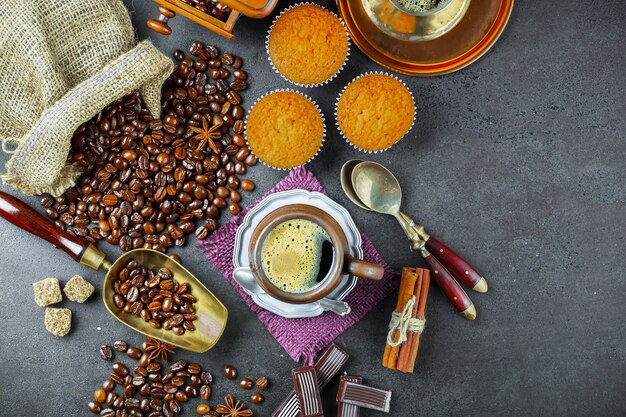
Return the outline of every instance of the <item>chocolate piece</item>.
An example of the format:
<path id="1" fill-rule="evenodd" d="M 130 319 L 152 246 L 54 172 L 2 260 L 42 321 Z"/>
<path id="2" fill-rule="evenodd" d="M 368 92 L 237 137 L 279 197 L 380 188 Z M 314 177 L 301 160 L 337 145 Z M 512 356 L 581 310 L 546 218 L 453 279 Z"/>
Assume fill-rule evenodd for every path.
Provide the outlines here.
<path id="1" fill-rule="evenodd" d="M 323 413 L 320 392 L 316 375 L 316 369 L 312 366 L 307 367 L 297 368 L 292 371 L 295 392 L 302 417 L 322 417 Z"/>
<path id="2" fill-rule="evenodd" d="M 347 362 L 349 355 L 342 349 L 332 343 L 320 357 L 314 365 L 320 392 L 327 384 L 339 371 L 343 365 Z M 285 399 L 272 414 L 272 417 L 298 417 L 300 414 L 300 409 L 296 395 L 293 389 Z"/>
<path id="3" fill-rule="evenodd" d="M 379 411 L 389 412 L 391 397 L 391 391 L 388 391 L 344 380 L 340 382 L 339 391 L 337 397 L 338 401 L 350 404 Z"/>
<path id="4" fill-rule="evenodd" d="M 342 402 L 337 397 L 338 405 L 337 417 L 360 417 L 360 407 L 356 405 Z M 344 381 L 353 382 L 353 383 L 362 384 L 362 377 L 358 376 L 352 376 L 344 375 L 340 377 L 340 383 Z"/>

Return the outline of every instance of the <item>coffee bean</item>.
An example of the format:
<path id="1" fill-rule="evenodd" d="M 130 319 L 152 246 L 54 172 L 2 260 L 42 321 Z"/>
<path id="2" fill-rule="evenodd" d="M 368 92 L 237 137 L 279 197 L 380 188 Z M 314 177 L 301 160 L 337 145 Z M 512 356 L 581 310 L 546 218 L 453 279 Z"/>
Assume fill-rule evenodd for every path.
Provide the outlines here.
<path id="1" fill-rule="evenodd" d="M 127 375 L 128 375 L 129 372 L 127 367 L 122 363 L 118 362 L 113 365 L 112 369 L 114 373 L 118 375 L 123 377 Z"/>
<path id="2" fill-rule="evenodd" d="M 239 69 L 235 69 L 237 70 L 233 71 L 233 76 L 238 80 L 246 80 L 247 78 L 247 73 L 243 70 Z"/>
<path id="3" fill-rule="evenodd" d="M 189 373 L 193 375 L 197 375 L 201 373 L 202 369 L 201 365 L 200 365 L 196 363 L 191 363 L 188 365 L 188 369 Z"/>
<path id="4" fill-rule="evenodd" d="M 178 49 L 174 51 L 173 56 L 174 59 L 179 62 L 184 58 L 184 53 L 182 50 Z"/>
<path id="5" fill-rule="evenodd" d="M 203 371 L 200 375 L 200 379 L 203 384 L 208 385 L 212 383 L 213 382 L 213 378 L 212 374 L 208 371 Z"/>
<path id="6" fill-rule="evenodd" d="M 260 376 L 256 381 L 255 384 L 258 389 L 262 390 L 266 389 L 269 384 L 269 383 L 268 379 L 264 376 Z"/>
<path id="7" fill-rule="evenodd" d="M 254 393 L 251 395 L 251 399 L 252 403 L 257 404 L 262 404 L 260 403 L 264 402 L 264 398 L 263 394 L 256 392 L 258 393 Z"/>
<path id="8" fill-rule="evenodd" d="M 105 391 L 110 391 L 114 389 L 115 387 L 115 383 L 112 379 L 108 379 L 103 382 L 102 387 Z"/>
<path id="9" fill-rule="evenodd" d="M 126 355 L 129 357 L 133 359 L 138 359 L 140 358 L 142 353 L 140 349 L 130 346 L 132 347 L 127 348 Z"/>
<path id="10" fill-rule="evenodd" d="M 247 166 L 252 166 L 256 165 L 258 161 L 257 157 L 253 154 L 251 154 L 246 157 L 245 161 L 244 161 Z"/>
<path id="11" fill-rule="evenodd" d="M 108 408 L 101 411 L 100 414 L 101 417 L 115 417 L 115 411 L 112 409 Z"/>
<path id="12" fill-rule="evenodd" d="M 197 413 L 201 415 L 205 415 L 208 414 L 211 409 L 209 405 L 204 403 L 200 403 L 202 404 L 197 405 L 196 410 Z"/>
<path id="13" fill-rule="evenodd" d="M 241 210 L 240 206 L 236 203 L 233 203 L 229 204 L 228 208 L 231 214 L 234 216 L 238 215 L 241 211 Z"/>
<path id="14" fill-rule="evenodd" d="M 102 345 L 100 348 L 100 355 L 103 360 L 111 360 L 113 356 L 113 353 L 111 347 L 107 345 Z"/>
<path id="15" fill-rule="evenodd" d="M 198 56 L 200 52 L 204 50 L 204 45 L 199 41 L 194 41 L 191 46 L 189 50 L 190 53 L 195 56 Z"/>
<path id="16" fill-rule="evenodd" d="M 230 365 L 226 365 L 224 368 L 224 376 L 228 379 L 233 380 L 237 378 L 237 374 L 238 374 L 237 370 L 234 366 Z"/>
<path id="17" fill-rule="evenodd" d="M 255 188 L 255 183 L 248 179 L 243 179 L 240 184 L 242 190 L 243 189 L 245 191 L 253 191 Z"/>
<path id="18" fill-rule="evenodd" d="M 248 378 L 243 378 L 240 382 L 240 387 L 243 389 L 252 389 L 254 385 L 254 384 L 252 380 Z"/>
<path id="19" fill-rule="evenodd" d="M 103 389 L 96 389 L 93 396 L 95 401 L 99 403 L 101 403 L 105 401 L 106 399 L 106 391 Z"/>
<path id="20" fill-rule="evenodd" d="M 89 411 L 95 414 L 99 414 L 102 410 L 102 408 L 101 404 L 97 402 L 92 401 L 88 403 L 88 407 Z"/>

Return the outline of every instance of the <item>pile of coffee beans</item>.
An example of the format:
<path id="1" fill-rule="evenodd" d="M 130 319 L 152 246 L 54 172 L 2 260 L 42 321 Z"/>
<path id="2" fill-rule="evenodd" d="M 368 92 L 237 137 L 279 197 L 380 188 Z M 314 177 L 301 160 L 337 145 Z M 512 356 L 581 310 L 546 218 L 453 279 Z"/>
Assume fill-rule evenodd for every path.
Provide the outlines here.
<path id="1" fill-rule="evenodd" d="M 193 305 L 196 301 L 195 297 L 190 294 L 191 289 L 188 283 L 179 284 L 173 277 L 172 271 L 164 267 L 155 272 L 138 265 L 136 259 L 130 259 L 120 271 L 113 283 L 114 294 L 113 299 L 115 305 L 127 313 L 131 313 L 140 317 L 156 329 L 160 328 L 173 331 L 176 335 L 181 335 L 188 331 L 196 330 L 193 321 L 197 319 L 196 311 Z"/>
<path id="2" fill-rule="evenodd" d="M 202 12 L 210 15 L 221 21 L 226 21 L 231 13 L 232 9 L 227 5 L 215 0 L 181 0 L 185 3 L 193 7 Z"/>
<path id="3" fill-rule="evenodd" d="M 170 417 L 182 412 L 182 405 L 195 397 L 204 401 L 196 406 L 196 412 L 201 415 L 215 416 L 224 415 L 241 415 L 252 416 L 253 412 L 247 408 L 243 402 L 234 400 L 230 393 L 226 396 L 224 405 L 212 406 L 207 403 L 212 397 L 213 375 L 199 364 L 180 359 L 166 369 L 167 356 L 157 354 L 164 349 L 173 354 L 173 347 L 153 339 L 149 339 L 142 344 L 141 350 L 120 339 L 113 344 L 115 352 L 125 353 L 128 357 L 139 361 L 139 365 L 132 370 L 119 360 L 113 364 L 111 374 L 94 393 L 93 400 L 88 403 L 88 409 L 93 413 L 105 417 Z M 106 360 L 112 360 L 113 352 L 107 344 L 100 347 L 100 355 Z M 269 383 L 265 375 L 257 378 L 255 385 L 258 390 L 265 390 Z M 255 391 L 250 397 L 251 402 L 258 405 L 264 401 L 264 395 Z M 253 388 L 252 380 L 245 377 L 239 385 L 248 390 Z M 229 370 L 224 369 L 224 375 L 229 378 L 238 371 L 231 365 L 227 365 Z M 235 408 L 245 414 L 231 414 Z M 119 392 L 115 392 L 116 388 L 120 388 Z M 163 362 L 158 361 L 159 356 Z M 106 353 L 103 357 L 103 349 Z"/>
<path id="4" fill-rule="evenodd" d="M 145 352 L 142 356 L 141 350 L 128 345 L 125 341 L 115 341 L 116 351 L 121 347 L 126 347 L 126 353 L 130 358 L 128 351 L 132 349 L 140 352 L 141 359 L 139 365 L 132 372 L 123 362 L 117 362 L 113 364 L 111 373 L 109 378 L 103 382 L 102 386 L 94 391 L 94 399 L 88 405 L 89 410 L 104 417 L 153 416 L 160 416 L 169 417 L 182 412 L 181 404 L 199 396 L 207 402 L 211 397 L 213 377 L 211 373 L 202 369 L 201 365 L 180 360 L 172 364 L 166 372 L 160 362 L 155 359 L 150 359 Z M 121 393 L 114 392 L 116 387 L 121 387 Z"/>
<path id="5" fill-rule="evenodd" d="M 189 49 L 195 60 L 176 49 L 173 56 L 178 63 L 162 89 L 162 119 L 154 119 L 145 107 L 138 92 L 126 96 L 110 105 L 78 128 L 73 137 L 68 162 L 82 168 L 83 174 L 76 185 L 57 198 L 45 194 L 40 201 L 47 215 L 58 226 L 90 242 L 102 239 L 119 246 L 124 251 L 143 247 L 163 251 L 174 245 L 181 246 L 186 243 L 186 235 L 194 231 L 199 239 L 204 239 L 217 228 L 216 220 L 223 209 L 228 209 L 234 216 L 240 212 L 241 190 L 251 191 L 256 187 L 251 180 L 239 178 L 258 161 L 248 150 L 243 134 L 244 127 L 241 91 L 247 88 L 247 74 L 242 68 L 242 59 L 227 52 L 221 55 L 216 47 L 195 41 Z M 202 141 L 198 129 L 204 132 L 210 133 L 210 140 Z"/>

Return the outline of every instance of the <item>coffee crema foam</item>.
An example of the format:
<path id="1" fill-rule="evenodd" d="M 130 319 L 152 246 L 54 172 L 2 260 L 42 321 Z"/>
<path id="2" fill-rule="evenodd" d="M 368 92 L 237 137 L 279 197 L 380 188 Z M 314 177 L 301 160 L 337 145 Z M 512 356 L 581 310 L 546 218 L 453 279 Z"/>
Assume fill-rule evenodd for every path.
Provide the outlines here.
<path id="1" fill-rule="evenodd" d="M 396 0 L 396 3 L 400 5 L 406 9 L 417 13 L 430 11 L 438 6 L 441 0 Z"/>
<path id="2" fill-rule="evenodd" d="M 331 240 L 326 231 L 316 223 L 303 219 L 292 219 L 279 224 L 269 233 L 263 245 L 261 261 L 264 272 L 270 281 L 276 286 L 286 292 L 297 293 L 306 292 L 316 285 L 322 259 L 323 242 Z"/>

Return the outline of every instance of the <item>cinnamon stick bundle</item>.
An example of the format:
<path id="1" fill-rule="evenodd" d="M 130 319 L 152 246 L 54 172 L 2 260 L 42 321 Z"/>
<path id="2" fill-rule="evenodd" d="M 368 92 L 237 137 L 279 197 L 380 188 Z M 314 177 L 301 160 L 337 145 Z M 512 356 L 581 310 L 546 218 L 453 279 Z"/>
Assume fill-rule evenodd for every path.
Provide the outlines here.
<path id="1" fill-rule="evenodd" d="M 420 335 L 424 326 L 426 302 L 430 284 L 430 270 L 418 268 L 404 268 L 402 272 L 398 301 L 390 325 L 390 332 L 383 359 L 383 366 L 388 368 L 411 373 L 413 372 L 419 346 Z"/>

